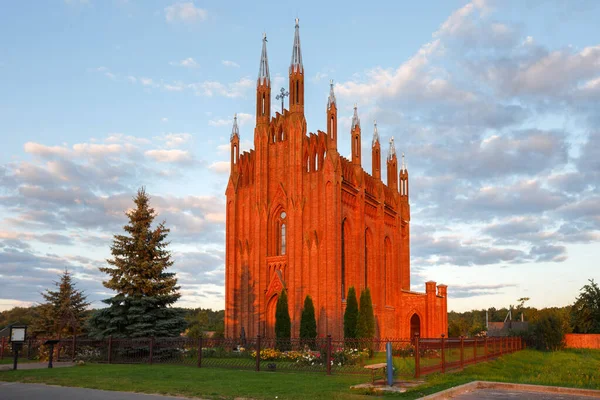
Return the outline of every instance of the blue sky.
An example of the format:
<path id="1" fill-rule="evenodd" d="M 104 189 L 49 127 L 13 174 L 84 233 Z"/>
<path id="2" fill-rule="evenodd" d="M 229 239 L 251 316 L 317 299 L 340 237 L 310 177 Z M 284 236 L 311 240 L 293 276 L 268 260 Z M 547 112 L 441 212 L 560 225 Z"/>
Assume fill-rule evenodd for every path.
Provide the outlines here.
<path id="1" fill-rule="evenodd" d="M 267 32 L 270 69 L 274 89 L 287 85 L 287 69 L 291 56 L 295 17 L 299 17 L 306 82 L 306 113 L 309 132 L 324 128 L 329 79 L 333 79 L 340 108 L 340 152 L 349 153 L 349 129 L 353 103 L 357 103 L 362 123 L 364 166 L 369 172 L 372 122 L 376 118 L 384 149 L 392 135 L 398 152 L 405 152 L 410 173 L 412 216 L 412 287 L 423 291 L 423 282 L 432 279 L 449 285 L 449 309 L 460 310 L 515 304 L 518 297 L 531 297 L 530 304 L 538 307 L 570 304 L 588 278 L 600 279 L 597 264 L 600 235 L 600 44 L 600 4 L 594 1 L 521 1 L 319 2 L 245 2 L 97 0 L 4 1 L 0 6 L 0 221 L 0 309 L 35 303 L 66 266 L 95 303 L 108 296 L 98 269 L 109 255 L 110 238 L 126 223 L 124 215 L 138 186 L 145 185 L 159 214 L 172 229 L 171 241 L 185 306 L 223 308 L 224 265 L 224 193 L 228 177 L 228 142 L 233 114 L 238 112 L 243 151 L 252 148 L 255 86 L 263 32 Z"/>

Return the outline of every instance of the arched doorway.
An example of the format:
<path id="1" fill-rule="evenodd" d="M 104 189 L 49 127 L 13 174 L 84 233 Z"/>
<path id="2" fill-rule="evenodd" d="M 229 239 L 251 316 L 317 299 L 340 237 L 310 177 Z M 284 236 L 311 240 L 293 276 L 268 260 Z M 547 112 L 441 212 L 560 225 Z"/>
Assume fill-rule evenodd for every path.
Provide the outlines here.
<path id="1" fill-rule="evenodd" d="M 276 306 L 278 298 L 278 295 L 274 295 L 267 303 L 266 314 L 266 332 L 264 333 L 265 337 L 270 338 L 275 338 L 275 322 Z"/>
<path id="2" fill-rule="evenodd" d="M 420 337 L 420 320 L 419 316 L 415 313 L 416 314 L 413 314 L 410 320 L 410 335 L 411 341 L 417 333 Z"/>

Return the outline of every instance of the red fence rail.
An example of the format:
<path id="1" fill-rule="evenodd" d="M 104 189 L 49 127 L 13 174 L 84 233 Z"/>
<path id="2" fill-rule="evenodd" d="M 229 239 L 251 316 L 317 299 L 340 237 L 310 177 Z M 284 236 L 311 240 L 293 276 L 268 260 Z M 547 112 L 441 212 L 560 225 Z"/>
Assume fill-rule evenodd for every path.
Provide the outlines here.
<path id="1" fill-rule="evenodd" d="M 401 377 L 418 377 L 432 373 L 461 369 L 468 365 L 486 361 L 523 349 L 523 344 L 520 337 L 448 338 L 420 338 L 416 336 L 412 339 L 334 339 L 330 336 L 316 339 L 277 339 L 257 337 L 250 338 L 204 338 L 196 339 L 184 337 L 162 338 L 116 338 L 110 337 L 100 340 L 76 337 L 61 339 L 55 349 L 55 361 L 73 361 L 82 360 L 87 362 L 129 364 L 141 363 L 152 364 L 174 364 L 195 366 L 199 368 L 216 367 L 255 370 L 308 371 L 332 374 L 369 374 L 370 370 L 363 368 L 369 364 L 385 362 L 386 343 L 391 341 L 395 374 Z M 21 354 L 31 359 L 47 360 L 48 350 L 41 339 L 30 339 L 25 344 Z M 0 341 L 0 358 L 10 356 L 12 349 L 3 337 Z"/>

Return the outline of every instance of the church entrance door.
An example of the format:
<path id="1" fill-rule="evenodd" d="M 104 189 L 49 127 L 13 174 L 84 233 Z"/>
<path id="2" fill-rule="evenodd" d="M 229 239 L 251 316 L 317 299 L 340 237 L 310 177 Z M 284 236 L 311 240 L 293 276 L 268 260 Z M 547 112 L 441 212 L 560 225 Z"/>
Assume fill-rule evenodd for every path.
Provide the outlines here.
<path id="1" fill-rule="evenodd" d="M 266 329 L 265 336 L 268 338 L 275 338 L 275 322 L 276 306 L 278 298 L 278 295 L 274 295 L 267 303 L 266 314 Z"/>
<path id="2" fill-rule="evenodd" d="M 416 313 L 411 317 L 410 322 L 410 336 L 411 340 L 413 340 L 415 335 L 419 334 L 420 337 L 420 319 L 419 317 Z"/>

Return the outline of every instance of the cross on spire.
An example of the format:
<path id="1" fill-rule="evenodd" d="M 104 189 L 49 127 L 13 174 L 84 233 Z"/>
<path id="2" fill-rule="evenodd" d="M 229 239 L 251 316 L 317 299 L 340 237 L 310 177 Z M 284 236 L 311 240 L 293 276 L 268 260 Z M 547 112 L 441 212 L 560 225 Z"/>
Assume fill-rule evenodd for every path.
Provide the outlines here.
<path id="1" fill-rule="evenodd" d="M 280 95 L 279 93 L 276 97 L 277 100 L 281 100 L 281 112 L 283 115 L 284 109 L 284 98 L 287 96 L 289 96 L 289 91 L 286 91 L 285 88 L 282 87 L 280 90 Z"/>

